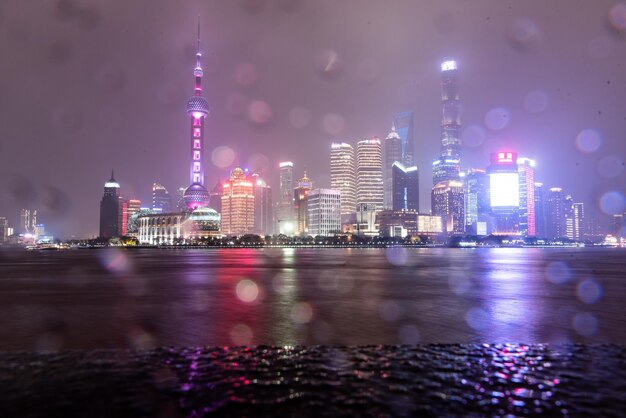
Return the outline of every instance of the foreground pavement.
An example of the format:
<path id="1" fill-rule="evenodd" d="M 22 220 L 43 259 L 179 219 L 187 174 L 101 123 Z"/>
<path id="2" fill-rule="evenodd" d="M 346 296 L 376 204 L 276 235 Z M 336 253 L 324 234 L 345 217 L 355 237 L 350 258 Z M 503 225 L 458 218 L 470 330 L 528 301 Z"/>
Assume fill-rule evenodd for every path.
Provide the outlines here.
<path id="1" fill-rule="evenodd" d="M 0 416 L 226 416 L 535 416 L 623 416 L 626 403 L 626 346 L 606 344 L 596 345 L 523 345 L 519 344 L 473 345 L 434 345 L 413 346 L 297 347 L 228 347 L 162 348 L 140 351 L 110 350 L 76 351 L 52 353 L 0 352 Z"/>

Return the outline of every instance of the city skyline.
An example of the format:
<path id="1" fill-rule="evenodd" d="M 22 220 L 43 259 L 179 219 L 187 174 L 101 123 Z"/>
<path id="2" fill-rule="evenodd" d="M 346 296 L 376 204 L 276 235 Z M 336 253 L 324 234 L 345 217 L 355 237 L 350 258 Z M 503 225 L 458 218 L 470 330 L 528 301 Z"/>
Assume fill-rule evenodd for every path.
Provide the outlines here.
<path id="1" fill-rule="evenodd" d="M 194 24 L 197 13 L 206 24 L 205 96 L 212 105 L 205 136 L 208 187 L 228 177 L 227 173 L 238 165 L 261 169 L 274 191 L 278 190 L 278 161 L 293 161 L 296 168 L 305 167 L 318 188 L 330 186 L 328 153 L 333 140 L 354 144 L 362 138 L 387 136 L 393 113 L 411 111 L 415 113 L 415 159 L 420 172 L 420 205 L 423 212 L 428 209 L 431 160 L 438 154 L 440 121 L 439 65 L 445 56 L 457 58 L 463 107 L 463 169 L 487 167 L 489 153 L 509 148 L 537 162 L 536 179 L 550 188 L 561 187 L 585 203 L 587 212 L 593 212 L 603 192 L 625 193 L 623 116 L 625 81 L 619 72 L 624 58 L 624 36 L 610 27 L 611 2 L 598 6 L 583 5 L 574 10 L 564 2 L 543 6 L 478 3 L 468 11 L 469 5 L 424 3 L 425 34 L 433 45 L 418 42 L 408 55 L 395 48 L 383 51 L 384 38 L 391 37 L 402 46 L 417 33 L 385 33 L 377 39 L 371 38 L 379 30 L 356 30 L 353 35 L 340 32 L 337 17 L 321 16 L 330 9 L 342 13 L 347 5 L 296 3 L 293 9 L 272 2 L 258 9 L 237 5 L 208 8 L 197 3 L 174 9 L 169 25 L 157 14 L 154 22 L 136 30 L 126 21 L 111 20 L 116 6 L 82 7 L 99 15 L 95 23 L 58 6 L 32 11 L 27 4 L 11 6 L 18 22 L 32 15 L 26 26 L 43 24 L 21 33 L 13 24 L 0 26 L 8 35 L 3 42 L 12 57 L 2 71 L 2 117 L 0 215 L 8 217 L 13 225 L 20 208 L 37 208 L 40 217 L 66 235 L 91 236 L 97 232 L 97 203 L 106 174 L 113 167 L 125 198 L 149 201 L 151 183 L 162 183 L 170 191 L 186 184 L 184 167 L 190 156 L 183 145 L 189 136 L 182 111 L 189 87 L 189 64 L 194 51 Z M 22 88 L 35 70 L 44 69 L 50 85 L 31 84 L 37 90 L 41 123 L 31 123 L 18 113 Z M 384 11 L 365 1 L 347 23 L 350 27 L 366 19 L 372 27 L 416 10 L 410 4 Z M 309 16 L 330 32 L 314 42 L 293 28 Z M 596 16 L 585 20 L 580 28 L 549 26 L 548 17 L 555 9 L 566 16 Z M 117 53 L 98 43 L 115 29 L 130 41 Z M 250 35 L 283 17 L 286 23 L 263 39 L 250 41 Z M 358 45 L 371 40 L 372 52 L 341 46 L 350 39 Z M 38 55 L 36 45 L 48 29 L 55 35 Z M 279 36 L 290 28 L 301 43 L 286 42 Z M 228 19 L 244 22 L 240 32 L 227 28 Z M 287 57 L 296 50 L 303 62 L 296 65 Z M 230 52 L 229 47 L 245 41 L 252 45 Z M 149 115 L 140 114 L 144 101 L 151 104 Z M 95 59 L 91 46 L 99 48 L 103 59 Z M 387 68 L 386 62 L 393 59 L 398 69 Z M 296 66 L 291 71 L 280 71 L 287 64 Z M 93 88 L 93 96 L 83 97 L 89 87 Z M 568 36 L 572 39 L 561 45 L 558 40 Z M 14 155 L 29 155 L 25 162 Z M 39 140 L 37 150 L 28 144 Z M 129 20 L 139 10 L 129 10 Z M 142 73 L 144 66 L 156 71 Z M 482 24 L 468 29 L 469 22 Z M 65 87 L 63 96 L 55 86 Z M 130 117 L 131 106 L 138 117 Z M 540 61 L 542 71 L 533 69 Z M 76 72 L 85 65 L 88 72 Z"/>

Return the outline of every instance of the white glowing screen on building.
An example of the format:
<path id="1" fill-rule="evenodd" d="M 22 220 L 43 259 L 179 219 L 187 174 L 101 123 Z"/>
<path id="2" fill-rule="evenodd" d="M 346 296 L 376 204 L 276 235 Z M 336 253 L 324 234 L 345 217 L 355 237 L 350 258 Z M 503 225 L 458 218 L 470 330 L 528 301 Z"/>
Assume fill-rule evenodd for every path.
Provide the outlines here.
<path id="1" fill-rule="evenodd" d="M 515 207 L 519 206 L 519 177 L 518 173 L 494 173 L 490 175 L 490 201 L 491 207 Z"/>

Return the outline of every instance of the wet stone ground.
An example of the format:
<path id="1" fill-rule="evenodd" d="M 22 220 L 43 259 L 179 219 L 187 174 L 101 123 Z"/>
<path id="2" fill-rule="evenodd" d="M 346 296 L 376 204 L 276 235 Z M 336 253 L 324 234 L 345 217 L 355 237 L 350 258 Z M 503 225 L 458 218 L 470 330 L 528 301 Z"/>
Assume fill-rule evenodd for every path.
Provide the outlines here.
<path id="1" fill-rule="evenodd" d="M 626 409 L 626 346 L 605 344 L 529 345 L 511 344 L 505 345 L 446 345 L 333 347 L 325 346 L 293 347 L 227 347 L 163 348 L 140 351 L 114 350 L 71 351 L 54 353 L 13 352 L 0 353 L 0 416 L 259 416 L 534 416 L 623 416 Z"/>

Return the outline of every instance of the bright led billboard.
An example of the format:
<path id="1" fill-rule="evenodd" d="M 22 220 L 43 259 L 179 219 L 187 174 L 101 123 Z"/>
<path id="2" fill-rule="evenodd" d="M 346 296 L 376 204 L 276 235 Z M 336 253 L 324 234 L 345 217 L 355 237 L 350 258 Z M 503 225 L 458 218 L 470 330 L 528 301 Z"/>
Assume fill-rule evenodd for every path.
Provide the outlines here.
<path id="1" fill-rule="evenodd" d="M 494 173 L 490 175 L 490 201 L 491 207 L 519 207 L 519 180 L 518 173 Z"/>

